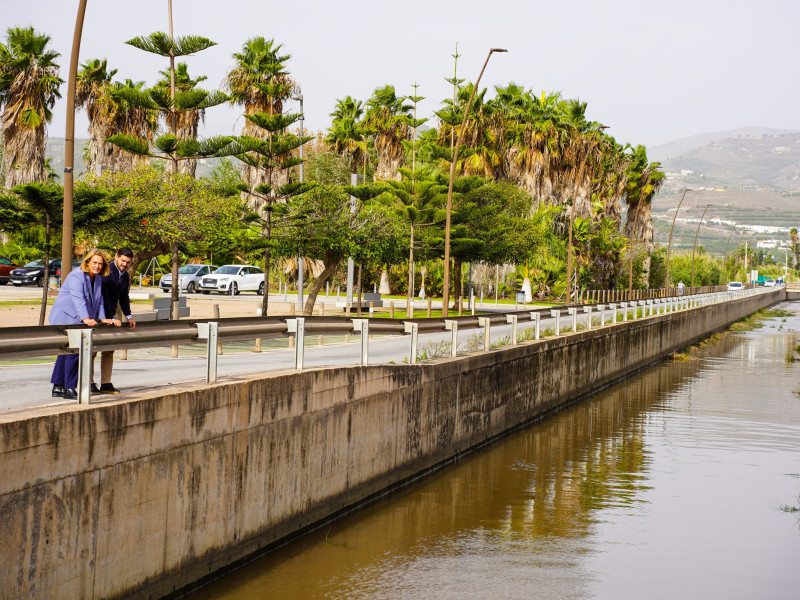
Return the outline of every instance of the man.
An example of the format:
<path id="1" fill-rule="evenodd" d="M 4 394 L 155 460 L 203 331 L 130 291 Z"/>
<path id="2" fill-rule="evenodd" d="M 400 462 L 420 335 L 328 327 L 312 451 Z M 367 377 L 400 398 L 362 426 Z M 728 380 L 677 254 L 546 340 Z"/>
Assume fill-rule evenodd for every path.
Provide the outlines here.
<path id="1" fill-rule="evenodd" d="M 102 278 L 102 295 L 106 315 L 116 315 L 118 303 L 132 330 L 136 325 L 131 313 L 129 294 L 130 282 L 129 274 L 126 269 L 130 266 L 134 253 L 128 248 L 123 247 L 118 250 L 109 266 L 109 275 Z M 114 351 L 103 351 L 101 355 L 101 382 L 99 389 L 96 383 L 92 383 L 92 394 L 120 394 L 119 390 L 115 388 L 111 382 L 113 363 Z"/>

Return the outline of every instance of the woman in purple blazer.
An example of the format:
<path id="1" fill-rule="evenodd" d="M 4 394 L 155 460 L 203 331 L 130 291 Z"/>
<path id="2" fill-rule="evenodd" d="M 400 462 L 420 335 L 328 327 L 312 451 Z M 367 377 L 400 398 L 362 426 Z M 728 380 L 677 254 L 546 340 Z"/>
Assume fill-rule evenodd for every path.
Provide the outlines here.
<path id="1" fill-rule="evenodd" d="M 92 250 L 84 257 L 79 269 L 71 271 L 65 279 L 49 315 L 49 323 L 54 325 L 83 324 L 93 328 L 100 322 L 120 327 L 120 320 L 106 318 L 101 290 L 101 276 L 108 275 L 109 271 L 108 260 L 100 250 Z M 71 399 L 77 398 L 78 354 L 62 354 L 57 357 L 51 380 L 53 385 L 52 396 Z"/>

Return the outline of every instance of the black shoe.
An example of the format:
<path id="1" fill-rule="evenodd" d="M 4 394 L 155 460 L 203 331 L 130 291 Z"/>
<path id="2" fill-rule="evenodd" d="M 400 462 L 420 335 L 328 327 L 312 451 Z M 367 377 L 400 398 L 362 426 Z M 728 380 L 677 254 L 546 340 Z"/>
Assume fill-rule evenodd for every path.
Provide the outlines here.
<path id="1" fill-rule="evenodd" d="M 96 383 L 92 383 L 91 386 L 91 395 L 98 395 L 102 393 Z"/>
<path id="2" fill-rule="evenodd" d="M 64 395 L 64 388 L 62 385 L 54 384 L 52 390 L 52 397 L 63 397 Z"/>
<path id="3" fill-rule="evenodd" d="M 121 392 L 114 387 L 112 383 L 104 383 L 100 385 L 99 392 L 103 394 L 118 394 Z"/>
<path id="4" fill-rule="evenodd" d="M 65 388 L 63 393 L 63 397 L 66 399 L 76 399 L 78 398 L 77 391 L 75 388 Z"/>

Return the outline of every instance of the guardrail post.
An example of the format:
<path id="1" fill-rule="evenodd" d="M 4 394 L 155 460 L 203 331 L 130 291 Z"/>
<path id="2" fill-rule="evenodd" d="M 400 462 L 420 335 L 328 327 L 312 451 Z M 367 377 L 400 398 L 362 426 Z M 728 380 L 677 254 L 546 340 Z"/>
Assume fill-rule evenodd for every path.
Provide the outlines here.
<path id="1" fill-rule="evenodd" d="M 451 356 L 456 358 L 457 354 L 457 348 L 458 340 L 457 342 L 458 330 L 458 321 L 452 320 L 445 320 L 445 326 L 446 330 L 450 330 L 452 332 L 451 341 Z"/>
<path id="2" fill-rule="evenodd" d="M 215 383 L 217 378 L 217 367 L 218 359 L 217 346 L 219 337 L 218 332 L 219 322 L 209 322 L 205 323 L 196 323 L 198 332 L 197 339 L 206 339 L 207 383 Z"/>
<path id="3" fill-rule="evenodd" d="M 295 368 L 302 371 L 304 362 L 304 333 L 305 317 L 298 317 L 293 319 L 287 319 L 287 333 L 295 333 Z"/>
<path id="4" fill-rule="evenodd" d="M 572 325 L 572 331 L 575 332 L 577 331 L 577 307 L 568 307 L 567 309 L 568 313 L 571 317 Z"/>
<path id="5" fill-rule="evenodd" d="M 365 366 L 368 364 L 369 333 L 369 319 L 353 319 L 353 330 L 359 332 L 360 332 L 361 342 L 361 350 L 360 365 Z"/>
<path id="6" fill-rule="evenodd" d="M 512 345 L 517 345 L 517 333 L 518 315 L 514 314 L 506 314 L 506 322 L 512 324 L 512 332 L 511 341 Z"/>
<path id="7" fill-rule="evenodd" d="M 590 330 L 592 327 L 592 309 L 593 309 L 592 305 L 588 305 L 583 307 L 583 312 L 587 314 L 588 315 L 587 320 L 587 330 Z"/>
<path id="8" fill-rule="evenodd" d="M 90 400 L 91 392 L 92 348 L 92 329 L 70 329 L 67 331 L 68 335 L 69 348 L 77 348 L 79 360 L 77 390 L 78 402 L 81 404 L 89 404 Z"/>
<path id="9" fill-rule="evenodd" d="M 608 305 L 612 312 L 612 324 L 616 324 L 617 320 L 617 305 L 616 303 L 612 303 Z"/>
<path id="10" fill-rule="evenodd" d="M 488 351 L 490 348 L 490 331 L 491 319 L 488 317 L 478 317 L 479 326 L 482 326 L 484 330 L 484 351 Z"/>
<path id="11" fill-rule="evenodd" d="M 418 351 L 418 334 L 419 324 L 415 322 L 406 322 L 404 324 L 404 329 L 406 333 L 410 333 L 411 339 L 411 347 L 410 364 L 416 364 Z"/>
<path id="12" fill-rule="evenodd" d="M 600 304 L 596 307 L 600 310 L 601 315 L 600 320 L 600 325 L 601 327 L 605 325 L 605 315 L 606 305 L 604 304 Z"/>
<path id="13" fill-rule="evenodd" d="M 555 335 L 558 336 L 560 335 L 560 310 L 550 310 L 550 316 L 555 318 Z"/>
<path id="14" fill-rule="evenodd" d="M 622 310 L 623 321 L 627 321 L 628 303 L 629 302 L 625 301 L 619 303 Z"/>
<path id="15" fill-rule="evenodd" d="M 530 318 L 534 321 L 535 335 L 535 340 L 540 340 L 540 321 L 541 315 L 537 312 L 530 312 Z"/>

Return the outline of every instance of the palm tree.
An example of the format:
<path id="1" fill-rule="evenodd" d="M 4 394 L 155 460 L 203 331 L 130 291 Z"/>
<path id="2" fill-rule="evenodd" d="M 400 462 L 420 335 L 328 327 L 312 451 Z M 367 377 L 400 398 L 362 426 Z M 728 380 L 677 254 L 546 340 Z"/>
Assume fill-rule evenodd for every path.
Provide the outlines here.
<path id="1" fill-rule="evenodd" d="M 792 268 L 795 269 L 797 268 L 798 260 L 798 232 L 797 228 L 792 228 L 790 231 L 790 239 L 792 258 Z"/>
<path id="2" fill-rule="evenodd" d="M 653 238 L 652 208 L 651 203 L 664 181 L 664 173 L 659 171 L 660 163 L 656 162 L 648 163 L 645 146 L 638 145 L 633 150 L 627 176 L 628 181 L 625 190 L 628 209 L 625 231 L 627 237 L 632 240 L 639 240 L 644 244 L 648 257 L 645 261 L 644 270 L 645 283 L 649 282 L 650 255 L 654 249 Z"/>
<path id="3" fill-rule="evenodd" d="M 226 74 L 224 86 L 229 93 L 231 103 L 244 107 L 245 116 L 260 113 L 271 115 L 279 115 L 283 113 L 284 103 L 298 91 L 297 85 L 288 72 L 286 66 L 291 54 L 282 54 L 283 46 L 275 43 L 274 39 L 267 40 L 263 37 L 256 37 L 248 40 L 243 44 L 241 52 L 232 54 L 236 65 Z M 264 171 L 245 164 L 242 169 L 242 178 L 251 190 L 266 183 Z M 267 140 L 269 134 L 246 118 L 241 135 Z M 280 181 L 275 183 L 285 183 L 289 172 L 284 172 Z"/>
<path id="4" fill-rule="evenodd" d="M 447 192 L 447 186 L 437 179 L 430 169 L 419 169 L 415 172 L 401 168 L 400 173 L 402 177 L 401 181 L 390 180 L 388 191 L 395 199 L 395 212 L 409 227 L 410 232 L 408 270 L 407 307 L 407 316 L 412 318 L 413 272 L 415 241 L 416 229 L 436 223 L 434 211 L 437 206 L 437 200 L 441 201 L 443 193 Z"/>
<path id="5" fill-rule="evenodd" d="M 59 87 L 63 80 L 59 78 L 59 66 L 55 61 L 61 55 L 49 49 L 50 36 L 38 33 L 31 27 L 23 28 L 15 27 L 7 29 L 7 43 L 0 45 L 0 99 L 3 140 L 5 149 L 5 186 L 10 189 L 20 184 L 46 180 L 45 155 L 46 123 L 50 123 L 52 116 L 51 109 L 60 96 Z"/>
<path id="6" fill-rule="evenodd" d="M 358 170 L 359 165 L 366 165 L 368 146 L 366 142 L 366 132 L 362 120 L 364 113 L 362 102 L 348 96 L 342 99 L 337 99 L 334 111 L 329 115 L 333 118 L 328 133 L 325 138 L 325 142 L 331 150 L 335 153 L 349 158 L 352 171 Z"/>
<path id="7" fill-rule="evenodd" d="M 394 86 L 387 85 L 380 88 L 375 89 L 372 96 L 367 103 L 368 108 L 365 117 L 365 126 L 375 132 L 375 148 L 377 152 L 378 161 L 375 176 L 376 180 L 393 180 L 398 181 L 401 177 L 398 169 L 402 163 L 404 152 L 403 141 L 411 139 L 411 124 L 413 105 L 404 103 L 405 97 L 397 97 Z"/>
<path id="8" fill-rule="evenodd" d="M 127 134 L 152 142 L 154 133 L 157 127 L 156 112 L 130 105 L 121 95 L 114 96 L 120 90 L 130 90 L 136 93 L 143 92 L 144 81 L 134 82 L 128 78 L 124 83 L 111 81 L 117 70 L 108 70 L 106 60 L 93 59 L 85 62 L 79 71 L 76 83 L 76 106 L 86 110 L 89 121 L 89 131 L 90 137 L 86 159 L 88 172 L 95 172 L 101 167 L 107 167 L 117 171 L 129 171 L 137 166 L 148 162 L 148 158 L 129 153 L 108 142 L 107 138 L 117 134 Z"/>

